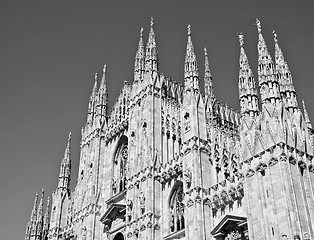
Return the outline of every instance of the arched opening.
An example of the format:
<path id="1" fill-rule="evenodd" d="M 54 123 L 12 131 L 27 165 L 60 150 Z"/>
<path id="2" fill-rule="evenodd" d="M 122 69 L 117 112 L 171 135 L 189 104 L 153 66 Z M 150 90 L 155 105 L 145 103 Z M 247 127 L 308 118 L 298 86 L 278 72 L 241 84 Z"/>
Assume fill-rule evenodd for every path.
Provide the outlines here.
<path id="1" fill-rule="evenodd" d="M 174 232 L 179 231 L 185 228 L 184 208 L 183 199 L 184 201 L 183 185 L 181 181 L 177 181 L 174 186 L 171 193 L 169 201 L 170 221 L 169 223 L 170 227 L 170 232 Z"/>
<path id="2" fill-rule="evenodd" d="M 124 240 L 124 237 L 122 233 L 120 232 L 116 234 L 113 240 Z"/>
<path id="3" fill-rule="evenodd" d="M 127 168 L 126 170 L 128 155 L 128 139 L 127 137 L 123 135 L 118 142 L 116 150 L 114 157 L 113 166 L 113 175 L 112 184 L 113 194 L 117 194 L 125 190 L 126 186 L 126 174 Z"/>

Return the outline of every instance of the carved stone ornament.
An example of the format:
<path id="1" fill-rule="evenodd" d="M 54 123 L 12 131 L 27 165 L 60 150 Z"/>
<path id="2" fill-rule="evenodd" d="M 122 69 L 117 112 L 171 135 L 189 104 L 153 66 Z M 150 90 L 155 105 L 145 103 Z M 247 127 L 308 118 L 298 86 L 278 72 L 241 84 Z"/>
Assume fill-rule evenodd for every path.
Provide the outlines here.
<path id="1" fill-rule="evenodd" d="M 200 204 L 202 201 L 201 197 L 198 195 L 195 197 L 195 203 L 196 203 Z"/>
<path id="2" fill-rule="evenodd" d="M 210 204 L 210 206 L 213 210 L 217 210 L 218 208 L 218 202 L 214 201 L 213 200 Z"/>
<path id="3" fill-rule="evenodd" d="M 243 184 L 244 183 L 240 182 L 237 187 L 237 197 L 240 198 L 244 196 L 244 191 Z"/>
<path id="4" fill-rule="evenodd" d="M 135 235 L 139 233 L 139 229 L 136 228 L 133 233 Z"/>
<path id="5" fill-rule="evenodd" d="M 114 193 L 116 193 L 117 189 L 117 181 L 116 183 L 115 179 L 112 178 L 112 188 Z"/>
<path id="6" fill-rule="evenodd" d="M 232 187 L 229 191 L 229 200 L 230 202 L 234 202 L 237 198 L 237 196 L 236 189 Z"/>
<path id="7" fill-rule="evenodd" d="M 235 179 L 233 175 L 231 177 L 230 175 L 227 179 L 229 182 L 234 183 L 235 181 Z"/>
<path id="8" fill-rule="evenodd" d="M 83 226 L 81 230 L 82 240 L 86 240 L 87 236 L 87 229 L 85 225 L 84 228 Z"/>
<path id="9" fill-rule="evenodd" d="M 288 240 L 288 236 L 285 234 L 283 234 L 281 238 L 283 240 Z"/>
<path id="10" fill-rule="evenodd" d="M 309 233 L 305 232 L 304 232 L 303 236 L 303 240 L 311 240 Z"/>
<path id="11" fill-rule="evenodd" d="M 261 162 L 257 167 L 256 170 L 258 172 L 262 172 L 266 170 L 267 166 L 266 164 Z"/>
<path id="12" fill-rule="evenodd" d="M 141 224 L 140 231 L 142 231 L 146 230 L 146 226 L 143 224 L 142 226 Z"/>
<path id="13" fill-rule="evenodd" d="M 211 204 L 211 200 L 207 197 L 208 198 L 204 199 L 204 205 L 210 206 Z"/>
<path id="14" fill-rule="evenodd" d="M 294 165 L 296 164 L 296 158 L 294 156 L 290 156 L 289 158 L 289 162 Z"/>
<path id="15" fill-rule="evenodd" d="M 253 176 L 255 174 L 254 170 L 250 169 L 249 169 L 246 174 L 246 177 L 249 178 Z"/>
<path id="16" fill-rule="evenodd" d="M 271 157 L 271 158 L 268 163 L 268 164 L 270 167 L 276 165 L 278 163 L 278 159 L 273 157 Z"/>
<path id="17" fill-rule="evenodd" d="M 192 173 L 190 169 L 186 169 L 184 172 L 184 180 L 186 183 L 186 184 L 190 185 L 192 181 Z"/>
<path id="18" fill-rule="evenodd" d="M 211 187 L 214 191 L 217 191 L 218 187 L 218 184 L 216 184 Z"/>
<path id="19" fill-rule="evenodd" d="M 221 204 L 224 205 L 224 206 L 228 204 L 228 196 L 226 191 L 222 191 L 220 195 L 221 195 L 220 198 L 221 200 Z"/>
<path id="20" fill-rule="evenodd" d="M 128 211 L 132 211 L 133 205 L 133 204 L 132 200 L 128 199 L 127 202 L 127 204 L 126 204 L 128 208 Z"/>
<path id="21" fill-rule="evenodd" d="M 155 231 L 156 230 L 160 230 L 160 226 L 157 222 L 154 226 Z"/>
<path id="22" fill-rule="evenodd" d="M 298 163 L 299 167 L 302 169 L 306 169 L 306 163 L 302 160 L 301 159 Z"/>
<path id="23" fill-rule="evenodd" d="M 225 239 L 226 240 L 239 240 L 241 239 L 241 235 L 240 231 L 236 229 L 237 230 L 234 230 L 227 234 L 227 235 Z"/>
<path id="24" fill-rule="evenodd" d="M 288 158 L 286 154 L 285 153 L 281 153 L 279 157 L 279 160 L 282 161 L 287 161 Z"/>
<path id="25" fill-rule="evenodd" d="M 128 232 L 127 235 L 128 238 L 131 238 L 132 236 L 132 232 Z"/>
<path id="26" fill-rule="evenodd" d="M 223 187 L 227 186 L 226 185 L 226 180 L 224 180 L 220 182 L 219 185 L 221 185 Z"/>
<path id="27" fill-rule="evenodd" d="M 146 199 L 142 191 L 141 191 L 139 196 L 139 200 L 141 212 L 143 214 L 145 211 L 145 201 Z"/>
<path id="28" fill-rule="evenodd" d="M 187 206 L 189 207 L 193 206 L 193 202 L 194 203 L 192 199 L 189 199 L 187 202 Z"/>

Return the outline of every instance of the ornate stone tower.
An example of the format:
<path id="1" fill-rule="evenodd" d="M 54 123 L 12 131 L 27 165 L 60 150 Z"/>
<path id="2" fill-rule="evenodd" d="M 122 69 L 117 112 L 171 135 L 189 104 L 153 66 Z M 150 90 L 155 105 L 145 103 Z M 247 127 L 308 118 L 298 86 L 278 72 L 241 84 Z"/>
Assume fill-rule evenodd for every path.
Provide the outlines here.
<path id="1" fill-rule="evenodd" d="M 244 34 L 239 34 L 240 49 L 239 66 L 239 91 L 240 111 L 234 109 L 218 100 L 214 92 L 212 75 L 209 64 L 209 55 L 205 47 L 204 90 L 200 85 L 201 79 L 189 24 L 185 59 L 183 85 L 160 72 L 154 24 L 152 18 L 145 48 L 142 27 L 134 64 L 134 75 L 131 80 L 132 84 L 125 83 L 110 112 L 108 112 L 106 66 L 104 66 L 101 79 L 95 73 L 95 81 L 88 105 L 87 120 L 82 130 L 78 179 L 75 187 L 71 192 L 69 186 L 71 177 L 70 134 L 61 164 L 57 188 L 52 195 L 51 215 L 49 211 L 49 199 L 45 215 L 43 215 L 43 193 L 38 207 L 37 194 L 24 240 L 71 240 L 133 240 L 144 239 L 151 240 L 198 239 L 217 240 L 272 239 L 314 239 L 314 184 L 313 149 L 314 132 L 303 101 L 304 115 L 298 106 L 290 71 L 274 31 L 275 57 L 273 61 L 261 31 L 261 24 L 257 19 L 258 39 L 258 74 L 259 94 L 244 46 Z"/>
<path id="2" fill-rule="evenodd" d="M 247 119 L 245 111 L 242 111 L 242 124 L 240 134 L 243 154 L 242 159 L 245 181 L 248 210 L 249 233 L 250 239 L 278 239 L 283 236 L 301 236 L 304 240 L 313 235 L 313 222 L 314 218 L 313 211 L 313 172 L 312 165 L 313 149 L 312 130 L 307 124 L 296 102 L 296 95 L 293 85 L 290 71 L 278 44 L 276 33 L 274 31 L 276 66 L 273 62 L 261 32 L 261 25 L 258 19 L 256 23 L 258 30 L 258 74 L 262 107 L 253 118 Z"/>

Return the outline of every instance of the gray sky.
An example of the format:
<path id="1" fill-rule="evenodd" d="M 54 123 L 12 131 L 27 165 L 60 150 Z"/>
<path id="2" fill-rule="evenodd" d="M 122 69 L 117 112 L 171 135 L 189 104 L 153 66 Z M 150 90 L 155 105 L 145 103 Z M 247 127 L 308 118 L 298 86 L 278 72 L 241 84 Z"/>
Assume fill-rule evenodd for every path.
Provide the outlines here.
<path id="1" fill-rule="evenodd" d="M 256 78 L 257 52 L 257 32 L 255 26 L 255 17 L 262 21 L 262 31 L 272 55 L 274 51 L 272 30 L 277 29 L 278 39 L 290 67 L 300 103 L 304 97 L 311 118 L 314 122 L 313 74 L 314 38 L 313 24 L 314 18 L 312 1 L 164 1 L 31 1 L 1 1 L 0 9 L 0 110 L 1 114 L 0 125 L 0 239 L 13 240 L 24 238 L 25 228 L 30 215 L 35 193 L 44 187 L 49 196 L 56 186 L 60 163 L 66 144 L 68 132 L 72 130 L 72 187 L 76 181 L 79 155 L 80 130 L 86 120 L 87 107 L 95 72 L 101 73 L 103 64 L 107 63 L 107 74 L 109 94 L 110 109 L 124 81 L 132 82 L 134 59 L 138 41 L 140 27 L 144 26 L 144 37 L 146 42 L 149 29 L 150 16 L 154 16 L 161 71 L 178 81 L 182 81 L 185 50 L 187 38 L 186 27 L 189 22 L 192 27 L 192 37 L 198 60 L 201 76 L 203 76 L 203 47 L 207 47 L 214 84 L 215 92 L 219 99 L 238 109 L 238 68 L 239 48 L 237 32 L 243 32 L 245 36 L 245 47 L 251 66 Z"/>

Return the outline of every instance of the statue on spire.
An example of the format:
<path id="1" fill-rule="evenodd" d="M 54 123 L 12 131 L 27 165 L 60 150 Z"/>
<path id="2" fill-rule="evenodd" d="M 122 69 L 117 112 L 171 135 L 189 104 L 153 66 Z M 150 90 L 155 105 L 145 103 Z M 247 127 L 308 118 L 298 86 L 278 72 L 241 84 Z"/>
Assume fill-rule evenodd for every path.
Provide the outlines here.
<path id="1" fill-rule="evenodd" d="M 261 23 L 258 18 L 257 20 L 256 18 L 256 24 L 258 32 L 259 33 L 261 33 Z"/>
<path id="2" fill-rule="evenodd" d="M 274 38 L 274 42 L 277 43 L 278 42 L 277 35 L 276 31 L 274 30 L 272 31 Z"/>
<path id="3" fill-rule="evenodd" d="M 187 27 L 188 32 L 188 36 L 191 36 L 191 25 L 189 23 Z"/>
<path id="4" fill-rule="evenodd" d="M 154 20 L 152 16 L 151 17 L 150 26 L 153 27 L 154 25 Z M 141 34 L 142 32 L 142 27 L 141 29 Z"/>
<path id="5" fill-rule="evenodd" d="M 143 29 L 144 31 L 143 27 L 141 27 L 140 32 L 140 36 L 142 39 L 143 35 Z"/>
<path id="6" fill-rule="evenodd" d="M 242 32 L 241 32 L 238 34 L 240 46 L 243 47 L 244 43 L 244 36 Z"/>

